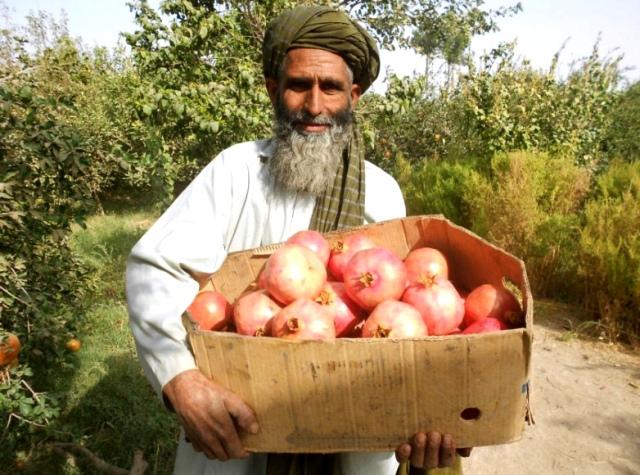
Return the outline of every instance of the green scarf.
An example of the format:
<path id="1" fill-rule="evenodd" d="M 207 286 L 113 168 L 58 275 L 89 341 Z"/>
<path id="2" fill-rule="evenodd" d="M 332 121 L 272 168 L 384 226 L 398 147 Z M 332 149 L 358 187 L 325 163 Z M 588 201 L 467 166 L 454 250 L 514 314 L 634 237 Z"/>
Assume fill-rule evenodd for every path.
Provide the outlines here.
<path id="1" fill-rule="evenodd" d="M 356 121 L 354 119 L 352 136 L 349 145 L 343 154 L 343 158 L 334 178 L 333 185 L 317 198 L 311 221 L 310 228 L 324 233 L 335 230 L 362 225 L 364 221 L 364 199 L 365 195 L 364 164 L 364 148 Z"/>

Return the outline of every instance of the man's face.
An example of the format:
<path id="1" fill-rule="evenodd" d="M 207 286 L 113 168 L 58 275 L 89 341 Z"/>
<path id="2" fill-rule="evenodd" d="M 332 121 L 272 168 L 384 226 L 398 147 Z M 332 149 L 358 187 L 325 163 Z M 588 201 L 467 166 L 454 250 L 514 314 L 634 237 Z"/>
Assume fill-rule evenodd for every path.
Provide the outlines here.
<path id="1" fill-rule="evenodd" d="M 291 191 L 319 195 L 332 186 L 344 152 L 349 142 L 352 129 L 353 107 L 360 97 L 360 87 L 352 84 L 351 75 L 343 59 L 335 54 L 317 49 L 295 49 L 288 53 L 279 80 L 267 79 L 267 86 L 275 111 L 274 131 L 276 140 L 275 151 L 269 163 L 270 171 L 277 184 Z"/>
<path id="2" fill-rule="evenodd" d="M 345 62 L 340 56 L 334 53 L 322 50 L 309 48 L 299 48 L 288 51 L 284 67 L 279 81 L 272 79 L 267 79 L 267 88 L 274 107 L 281 107 L 289 115 L 298 117 L 294 124 L 296 131 L 306 134 L 315 134 L 327 132 L 331 125 L 324 123 L 315 123 L 311 120 L 319 117 L 332 118 L 346 111 L 350 113 L 360 97 L 360 87 L 356 84 L 352 84 L 351 78 Z"/>

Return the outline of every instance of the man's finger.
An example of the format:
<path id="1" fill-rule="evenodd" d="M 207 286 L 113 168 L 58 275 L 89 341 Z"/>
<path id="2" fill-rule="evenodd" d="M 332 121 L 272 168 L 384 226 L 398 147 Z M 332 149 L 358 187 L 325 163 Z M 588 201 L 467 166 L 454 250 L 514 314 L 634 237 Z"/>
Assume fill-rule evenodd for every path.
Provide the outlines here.
<path id="1" fill-rule="evenodd" d="M 256 416 L 252 409 L 242 401 L 242 399 L 232 393 L 226 393 L 224 403 L 227 410 L 232 416 L 240 428 L 246 432 L 251 434 L 255 434 L 259 431 L 259 427 Z"/>
<path id="2" fill-rule="evenodd" d="M 214 437 L 210 437 L 206 444 L 203 446 L 204 450 L 203 451 L 207 458 L 212 460 L 219 459 L 217 460 L 225 461 L 229 459 L 229 456 L 220 442 Z"/>
<path id="3" fill-rule="evenodd" d="M 225 407 L 221 410 L 219 409 L 214 412 L 216 423 L 215 432 L 218 438 L 222 443 L 223 449 L 228 458 L 243 458 L 249 455 L 245 449 L 239 437 L 237 429 L 230 414 Z"/>
<path id="4" fill-rule="evenodd" d="M 441 446 L 442 437 L 439 432 L 431 432 L 427 434 L 427 444 L 424 462 L 424 466 L 431 469 L 439 467 L 440 444 Z"/>
<path id="5" fill-rule="evenodd" d="M 395 453 L 397 461 L 402 464 L 408 460 L 412 452 L 411 445 L 407 444 L 403 444 L 397 448 Z"/>
<path id="6" fill-rule="evenodd" d="M 469 457 L 472 450 L 472 448 L 458 448 L 457 451 L 458 454 L 463 457 Z"/>
<path id="7" fill-rule="evenodd" d="M 410 464 L 415 467 L 421 468 L 424 467 L 425 459 L 425 451 L 427 444 L 427 438 L 426 434 L 422 433 L 417 433 L 414 437 L 412 447 L 410 459 Z"/>
<path id="8" fill-rule="evenodd" d="M 439 467 L 448 467 L 453 465 L 455 458 L 455 448 L 451 434 L 445 434 L 442 438 L 442 443 L 440 447 L 439 462 Z"/>

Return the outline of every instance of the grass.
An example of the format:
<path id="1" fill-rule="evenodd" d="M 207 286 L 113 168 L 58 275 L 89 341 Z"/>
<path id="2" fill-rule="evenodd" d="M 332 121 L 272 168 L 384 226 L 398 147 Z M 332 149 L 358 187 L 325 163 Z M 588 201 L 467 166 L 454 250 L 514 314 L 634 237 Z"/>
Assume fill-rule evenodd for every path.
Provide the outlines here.
<path id="1" fill-rule="evenodd" d="M 141 449 L 149 466 L 147 473 L 160 474 L 172 472 L 178 429 L 176 418 L 164 410 L 155 394 L 147 383 L 137 359 L 134 342 L 129 329 L 124 289 L 124 273 L 127 255 L 132 247 L 157 216 L 150 208 L 133 210 L 126 208 L 113 210 L 89 218 L 86 229 L 75 228 L 72 239 L 74 249 L 92 271 L 92 296 L 85 306 L 86 314 L 82 316 L 81 350 L 75 354 L 74 368 L 61 373 L 53 382 L 53 391 L 64 395 L 64 413 L 49 429 L 51 442 L 70 442 L 84 446 L 110 464 L 127 469 L 131 466 L 135 449 Z M 24 473 L 77 475 L 96 472 L 80 458 L 78 462 L 53 452 L 48 444 L 33 448 L 31 454 L 17 454 L 25 459 Z"/>

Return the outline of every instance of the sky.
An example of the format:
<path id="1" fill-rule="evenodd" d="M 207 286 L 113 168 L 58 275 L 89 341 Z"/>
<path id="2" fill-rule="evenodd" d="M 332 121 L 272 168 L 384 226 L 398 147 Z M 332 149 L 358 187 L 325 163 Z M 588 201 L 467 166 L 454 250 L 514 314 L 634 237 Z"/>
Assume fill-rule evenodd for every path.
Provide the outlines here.
<path id="1" fill-rule="evenodd" d="M 596 41 L 600 38 L 600 54 L 613 56 L 624 55 L 621 66 L 626 69 L 625 76 L 629 82 L 640 80 L 640 0 L 521 0 L 523 10 L 514 16 L 497 20 L 501 31 L 477 37 L 472 44 L 472 50 L 477 54 L 488 51 L 503 41 L 517 41 L 516 57 L 528 59 L 535 68 L 548 69 L 554 54 L 565 44 L 561 54 L 559 72 L 561 76 L 569 70 L 571 63 L 589 55 Z M 120 31 L 134 31 L 134 21 L 126 0 L 0 0 L 7 7 L 12 24 L 24 23 L 24 17 L 31 12 L 44 10 L 59 18 L 62 11 L 66 13 L 69 31 L 73 37 L 81 37 L 85 44 L 113 47 L 117 44 Z M 410 51 L 381 51 L 381 60 L 383 72 L 388 69 L 402 76 L 424 71 L 424 59 Z M 485 0 L 485 8 L 496 8 L 515 4 L 516 0 Z M 384 91 L 384 82 L 379 81 L 373 90 Z M 150 0 L 150 5 L 158 5 L 160 0 Z"/>

